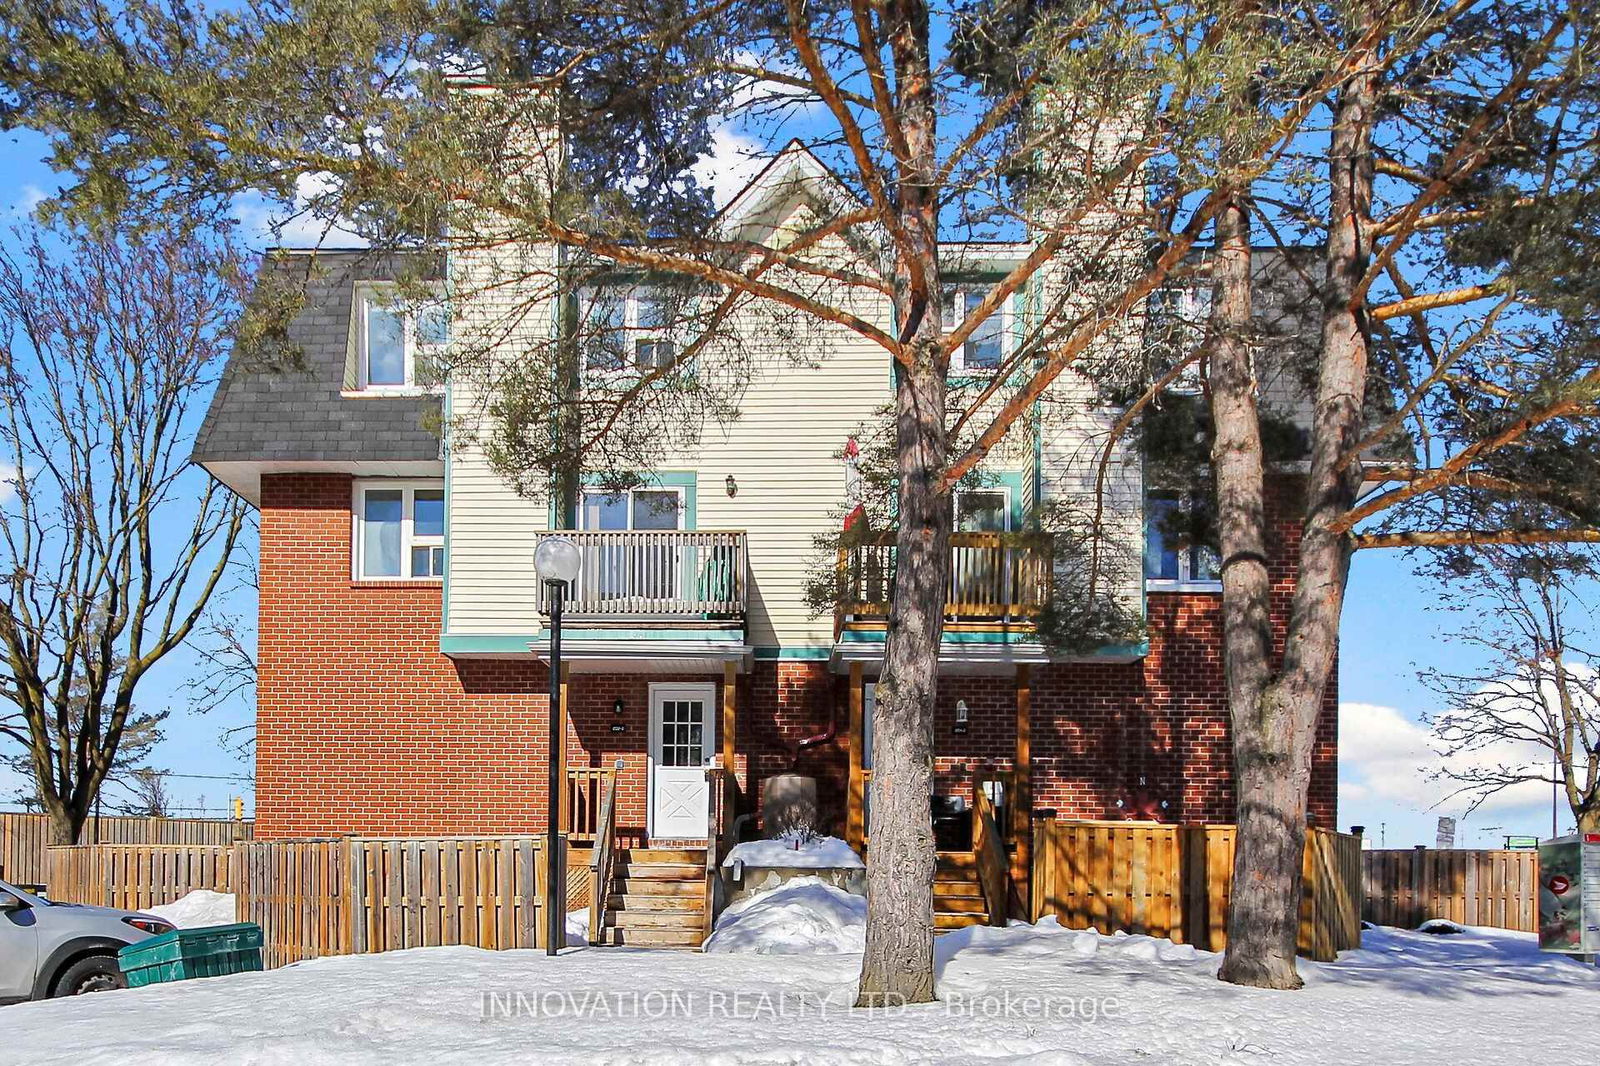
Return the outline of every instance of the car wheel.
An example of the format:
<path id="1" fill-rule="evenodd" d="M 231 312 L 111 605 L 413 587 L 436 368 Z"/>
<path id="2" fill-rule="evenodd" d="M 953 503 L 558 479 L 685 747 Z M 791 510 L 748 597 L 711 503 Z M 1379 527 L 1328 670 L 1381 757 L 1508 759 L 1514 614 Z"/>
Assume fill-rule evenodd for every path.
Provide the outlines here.
<path id="1" fill-rule="evenodd" d="M 126 980 L 113 956 L 89 956 L 75 962 L 64 971 L 56 981 L 54 995 L 58 997 L 78 995 L 128 987 Z"/>

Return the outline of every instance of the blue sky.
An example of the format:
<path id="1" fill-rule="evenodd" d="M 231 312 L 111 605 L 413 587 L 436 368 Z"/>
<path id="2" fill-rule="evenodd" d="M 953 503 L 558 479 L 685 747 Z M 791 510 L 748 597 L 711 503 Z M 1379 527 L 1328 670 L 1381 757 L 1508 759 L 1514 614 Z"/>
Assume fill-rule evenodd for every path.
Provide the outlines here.
<path id="1" fill-rule="evenodd" d="M 1435 704 L 1416 678 L 1417 668 L 1466 666 L 1462 652 L 1443 640 L 1427 608 L 1436 598 L 1436 586 L 1412 573 L 1411 563 L 1401 553 L 1360 552 L 1354 565 L 1344 620 L 1340 668 L 1341 734 L 1340 828 L 1364 823 L 1374 840 L 1395 848 L 1432 842 L 1438 815 L 1464 816 L 1463 801 L 1441 801 L 1449 789 L 1430 780 L 1422 768 L 1431 762 L 1426 730 L 1417 719 Z M 172 713 L 155 764 L 176 773 L 227 777 L 249 773 L 249 765 L 230 752 L 219 739 L 224 729 L 248 722 L 248 708 L 201 717 L 189 713 L 184 682 L 195 674 L 192 657 L 180 651 L 149 677 L 141 701 L 146 708 L 169 707 Z M 0 143 L 0 214 L 10 229 L 57 186 L 55 175 L 43 161 L 43 140 L 27 132 L 9 132 Z M 1548 790 L 1541 797 L 1524 795 L 1490 806 L 1463 821 L 1457 842 L 1479 847 L 1497 842 L 1502 833 L 1548 834 L 1551 825 Z M 169 781 L 178 807 L 222 810 L 229 796 L 241 792 L 251 801 L 247 782 L 174 778 Z M 724 160 L 716 181 L 723 196 L 751 173 L 755 165 L 738 154 L 752 146 L 748 140 L 724 130 L 718 147 Z M 239 213 L 248 226 L 264 230 L 265 211 L 247 207 Z M 0 798 L 14 791 L 0 769 Z M 1563 813 L 1561 828 L 1564 832 L 1571 818 Z"/>

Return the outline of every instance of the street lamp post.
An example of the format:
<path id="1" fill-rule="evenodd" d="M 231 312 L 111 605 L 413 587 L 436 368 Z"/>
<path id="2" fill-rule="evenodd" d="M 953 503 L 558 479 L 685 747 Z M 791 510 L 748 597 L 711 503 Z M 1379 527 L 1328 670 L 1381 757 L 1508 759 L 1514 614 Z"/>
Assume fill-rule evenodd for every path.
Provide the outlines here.
<path id="1" fill-rule="evenodd" d="M 550 631 L 549 667 L 549 725 L 546 853 L 547 857 L 546 895 L 543 902 L 546 915 L 547 955 L 556 956 L 565 939 L 564 893 L 561 884 L 565 858 L 558 824 L 562 783 L 560 776 L 561 759 L 557 747 L 561 734 L 563 708 L 561 698 L 561 632 L 563 603 L 570 584 L 578 577 L 581 559 L 577 545 L 568 537 L 552 536 L 541 539 L 534 553 L 534 568 L 550 593 L 549 627 Z"/>

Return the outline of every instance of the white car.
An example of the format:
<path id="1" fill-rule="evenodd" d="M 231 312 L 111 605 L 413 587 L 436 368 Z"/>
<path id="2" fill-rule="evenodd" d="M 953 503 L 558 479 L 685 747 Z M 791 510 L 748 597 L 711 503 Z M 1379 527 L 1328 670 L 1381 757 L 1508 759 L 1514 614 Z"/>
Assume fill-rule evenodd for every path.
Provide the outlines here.
<path id="1" fill-rule="evenodd" d="M 120 948 L 175 929 L 173 924 L 153 915 L 96 906 L 53 902 L 0 880 L 0 1004 L 86 993 L 127 986 L 116 955 Z"/>

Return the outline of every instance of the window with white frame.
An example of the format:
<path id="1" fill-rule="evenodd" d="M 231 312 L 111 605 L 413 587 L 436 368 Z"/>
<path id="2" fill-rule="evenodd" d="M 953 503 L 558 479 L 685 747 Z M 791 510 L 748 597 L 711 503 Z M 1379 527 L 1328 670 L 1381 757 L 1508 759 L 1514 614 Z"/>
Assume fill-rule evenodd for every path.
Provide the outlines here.
<path id="1" fill-rule="evenodd" d="M 1209 324 L 1213 292 L 1208 284 L 1165 285 L 1151 293 L 1147 304 L 1146 355 L 1153 378 L 1163 377 L 1170 369 L 1191 356 L 1201 347 Z M 1168 391 L 1184 395 L 1197 395 L 1203 390 L 1202 371 L 1196 361 L 1188 365 L 1168 387 Z"/>
<path id="2" fill-rule="evenodd" d="M 587 568 L 593 582 L 587 592 L 598 599 L 626 599 L 634 596 L 668 600 L 681 595 L 683 555 L 678 545 L 658 538 L 620 536 L 592 546 Z M 631 531 L 657 531 L 682 529 L 685 515 L 683 491 L 676 488 L 642 488 L 620 492 L 587 491 L 582 494 L 579 511 L 580 530 Z"/>
<path id="3" fill-rule="evenodd" d="M 367 289 L 358 293 L 359 311 L 356 385 L 359 389 L 376 391 L 413 388 L 433 379 L 449 336 L 449 310 L 443 303 L 411 308 L 400 303 L 393 292 L 381 289 Z"/>
<path id="4" fill-rule="evenodd" d="M 682 316 L 681 296 L 665 288 L 646 285 L 606 285 L 585 289 L 580 295 L 582 345 L 585 370 L 600 373 L 628 370 L 648 371 L 668 366 L 676 359 L 679 348 L 677 322 Z"/>
<path id="5" fill-rule="evenodd" d="M 954 495 L 954 528 L 956 532 L 1006 532 L 1010 530 L 1011 520 L 1009 488 L 1004 486 L 967 490 L 957 490 Z"/>
<path id="6" fill-rule="evenodd" d="M 953 354 L 951 360 L 952 370 L 981 371 L 994 370 L 1000 367 L 1008 351 L 1007 339 L 1010 320 L 1012 300 L 1009 296 L 984 321 L 980 323 Z M 945 290 L 943 305 L 943 331 L 948 334 L 958 328 L 968 315 L 979 307 L 990 290 L 987 286 L 957 286 Z"/>
<path id="7" fill-rule="evenodd" d="M 445 511 L 443 481 L 411 481 L 375 480 L 356 483 L 354 502 L 354 577 L 365 580 L 435 579 L 443 577 L 445 561 L 444 544 Z"/>
<path id="8" fill-rule="evenodd" d="M 1191 502 L 1182 492 L 1153 490 L 1147 493 L 1145 511 L 1146 540 L 1145 553 L 1145 577 L 1151 585 L 1220 587 L 1220 561 L 1216 550 L 1208 545 L 1193 542 L 1193 538 L 1182 535 L 1179 531 Z"/>

